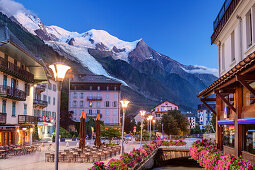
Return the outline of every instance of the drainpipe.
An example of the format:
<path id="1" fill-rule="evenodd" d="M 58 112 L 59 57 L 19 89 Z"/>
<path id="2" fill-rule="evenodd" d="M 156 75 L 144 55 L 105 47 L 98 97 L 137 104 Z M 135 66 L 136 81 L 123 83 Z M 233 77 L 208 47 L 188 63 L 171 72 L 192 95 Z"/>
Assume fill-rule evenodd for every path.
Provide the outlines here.
<path id="1" fill-rule="evenodd" d="M 219 77 L 220 77 L 222 65 L 221 67 L 221 41 L 219 41 L 218 46 L 218 56 L 219 70 Z"/>
<path id="2" fill-rule="evenodd" d="M 239 61 L 241 61 L 243 53 L 242 44 L 242 37 L 243 39 L 242 34 L 242 18 L 239 16 L 237 16 L 237 18 L 239 21 L 239 32 L 240 36 L 239 34 L 240 38 L 240 45 L 239 43 L 240 47 L 240 54 Z"/>

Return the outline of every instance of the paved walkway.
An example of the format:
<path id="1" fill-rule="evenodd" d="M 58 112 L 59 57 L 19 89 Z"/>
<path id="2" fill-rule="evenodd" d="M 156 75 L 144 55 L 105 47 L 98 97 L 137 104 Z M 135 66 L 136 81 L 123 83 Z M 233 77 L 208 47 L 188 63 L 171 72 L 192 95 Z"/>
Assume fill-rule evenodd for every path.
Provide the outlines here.
<path id="1" fill-rule="evenodd" d="M 16 156 L 11 157 L 7 159 L 1 159 L 0 162 L 0 170 L 54 170 L 55 164 L 53 163 L 45 162 L 44 155 L 45 157 L 45 152 L 50 151 L 54 152 L 55 148 L 54 144 L 50 147 L 49 143 L 47 143 L 41 152 L 36 152 L 28 155 Z M 59 163 L 59 170 L 85 170 L 89 168 L 94 164 L 90 163 Z M 125 152 L 129 152 L 133 150 L 135 148 L 139 148 L 140 144 L 141 143 L 133 141 L 131 142 L 125 143 L 124 146 Z M 183 140 L 187 142 L 187 144 L 186 145 L 181 147 L 182 148 L 189 148 L 193 142 L 198 140 L 194 138 L 190 138 Z M 77 146 L 77 142 L 69 141 L 67 141 L 69 145 L 68 148 L 75 147 Z M 60 150 L 63 150 L 67 148 L 66 146 L 66 142 L 60 142 Z M 92 141 L 87 141 L 88 143 L 86 144 L 91 144 L 94 142 Z M 121 156 L 119 155 L 116 156 L 112 158 L 118 158 Z M 102 161 L 106 163 L 110 160 L 109 159 L 105 161 Z"/>

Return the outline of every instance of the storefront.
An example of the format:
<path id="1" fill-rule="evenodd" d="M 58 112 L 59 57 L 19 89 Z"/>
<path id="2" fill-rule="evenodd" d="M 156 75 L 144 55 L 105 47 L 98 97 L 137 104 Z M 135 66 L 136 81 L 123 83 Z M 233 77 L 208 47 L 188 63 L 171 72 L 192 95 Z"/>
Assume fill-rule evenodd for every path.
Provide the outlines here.
<path id="1" fill-rule="evenodd" d="M 17 127 L 13 126 L 0 126 L 0 146 L 10 145 L 14 145 L 18 143 L 18 141 L 16 139 L 17 134 L 16 131 Z"/>
<path id="2" fill-rule="evenodd" d="M 47 140 L 51 139 L 51 135 L 55 128 L 54 123 L 48 122 L 38 122 L 37 127 L 38 125 L 38 134 L 40 139 L 46 140 L 49 139 Z"/>

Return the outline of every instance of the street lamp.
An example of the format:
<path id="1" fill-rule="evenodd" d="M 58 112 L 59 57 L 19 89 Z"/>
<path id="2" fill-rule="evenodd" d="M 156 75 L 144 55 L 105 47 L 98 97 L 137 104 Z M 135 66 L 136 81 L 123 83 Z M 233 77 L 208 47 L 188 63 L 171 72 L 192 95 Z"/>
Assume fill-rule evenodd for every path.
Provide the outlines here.
<path id="1" fill-rule="evenodd" d="M 155 137 L 156 137 L 155 128 L 156 120 L 154 119 L 152 120 L 153 124 L 153 132 L 155 133 Z"/>
<path id="2" fill-rule="evenodd" d="M 150 134 L 150 143 L 151 141 L 151 122 L 153 118 L 153 116 L 151 115 L 149 116 L 148 117 L 149 122 L 150 126 L 149 124 Z"/>
<path id="3" fill-rule="evenodd" d="M 56 143 L 55 160 L 55 170 L 58 170 L 58 161 L 59 143 L 59 131 L 60 121 L 59 123 L 60 117 L 60 109 L 61 97 L 62 83 L 65 77 L 66 73 L 66 72 L 71 68 L 63 63 L 55 63 L 49 66 L 49 67 L 53 72 L 55 80 L 57 83 L 58 90 L 58 94 L 57 98 L 58 102 L 57 108 L 58 106 L 58 111 L 56 115 L 56 138 L 55 143 Z"/>
<path id="4" fill-rule="evenodd" d="M 141 131 L 140 144 L 140 149 L 142 145 L 142 137 L 143 125 L 144 117 L 146 113 L 146 111 L 145 110 L 141 110 L 140 112 L 141 116 Z"/>
<path id="5" fill-rule="evenodd" d="M 124 99 L 120 101 L 122 109 L 123 109 L 122 124 L 122 135 L 121 150 L 121 155 L 123 155 L 124 151 L 123 143 L 124 141 L 124 124 L 125 114 L 125 110 L 127 107 L 129 103 L 129 101 L 125 99 Z"/>

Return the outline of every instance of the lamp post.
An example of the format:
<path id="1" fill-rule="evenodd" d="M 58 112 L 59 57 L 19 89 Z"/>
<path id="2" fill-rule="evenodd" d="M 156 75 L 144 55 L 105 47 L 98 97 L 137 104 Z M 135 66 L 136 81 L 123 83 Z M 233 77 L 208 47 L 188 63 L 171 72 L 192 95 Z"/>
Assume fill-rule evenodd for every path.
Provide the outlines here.
<path id="1" fill-rule="evenodd" d="M 150 135 L 150 139 L 149 139 L 151 143 L 151 122 L 153 118 L 153 116 L 151 115 L 148 117 L 149 121 L 149 125 Z"/>
<path id="2" fill-rule="evenodd" d="M 56 116 L 56 136 L 55 141 L 56 145 L 55 158 L 55 170 L 58 170 L 58 161 L 59 143 L 59 135 L 60 117 L 60 109 L 61 97 L 62 83 L 65 77 L 66 73 L 66 72 L 71 68 L 63 63 L 55 63 L 49 66 L 49 67 L 53 72 L 56 83 L 57 81 L 58 92 L 57 101 L 58 99 L 58 104 L 57 106 L 58 108 Z"/>
<path id="3" fill-rule="evenodd" d="M 143 124 L 144 118 L 146 111 L 145 110 L 141 110 L 140 112 L 141 116 L 141 131 L 140 144 L 140 149 L 142 145 L 142 138 Z"/>
<path id="4" fill-rule="evenodd" d="M 153 121 L 153 131 L 156 138 L 155 128 L 156 120 L 155 119 L 151 120 Z"/>
<path id="5" fill-rule="evenodd" d="M 122 134 L 121 149 L 121 155 L 123 155 L 124 151 L 123 142 L 124 144 L 124 126 L 125 114 L 125 110 L 127 107 L 129 103 L 129 101 L 125 99 L 124 99 L 120 101 L 122 109 L 123 109 L 122 124 Z"/>

